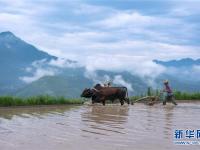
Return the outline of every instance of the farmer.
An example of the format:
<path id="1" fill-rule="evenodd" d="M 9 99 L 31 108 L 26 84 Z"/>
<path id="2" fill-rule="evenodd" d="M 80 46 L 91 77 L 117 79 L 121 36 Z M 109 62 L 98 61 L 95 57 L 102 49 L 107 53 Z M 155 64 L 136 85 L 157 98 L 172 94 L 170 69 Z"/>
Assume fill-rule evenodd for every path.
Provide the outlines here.
<path id="1" fill-rule="evenodd" d="M 169 81 L 167 80 L 166 80 L 162 83 L 164 83 L 164 88 L 163 92 L 166 92 L 166 94 L 165 98 L 163 102 L 163 106 L 164 104 L 165 106 L 167 101 L 171 101 L 174 105 L 178 105 L 177 104 L 174 100 L 174 97 L 173 92 L 169 85 Z"/>
<path id="2" fill-rule="evenodd" d="M 107 84 L 108 87 L 111 87 L 111 83 L 110 80 Z"/>
<path id="3" fill-rule="evenodd" d="M 110 81 L 106 81 L 108 82 L 104 83 L 104 87 L 111 87 L 111 82 Z"/>

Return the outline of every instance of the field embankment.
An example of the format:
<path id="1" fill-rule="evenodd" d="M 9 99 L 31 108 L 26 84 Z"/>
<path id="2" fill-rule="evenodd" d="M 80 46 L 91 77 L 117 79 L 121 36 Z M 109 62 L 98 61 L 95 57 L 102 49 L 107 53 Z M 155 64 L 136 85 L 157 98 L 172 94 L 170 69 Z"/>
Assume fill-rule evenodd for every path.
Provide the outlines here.
<path id="1" fill-rule="evenodd" d="M 7 96 L 0 96 L 0 107 L 15 106 L 25 106 L 42 105 L 54 105 L 69 104 L 83 104 L 83 100 L 79 99 L 74 99 L 61 97 L 45 96 L 36 96 L 24 98 L 19 97 Z"/>
<path id="2" fill-rule="evenodd" d="M 175 99 L 178 100 L 185 101 L 183 100 L 192 101 L 200 101 L 200 92 L 191 93 L 185 92 L 175 91 L 174 94 Z M 148 93 L 143 95 L 130 97 L 131 102 L 135 102 L 134 101 L 143 97 L 150 96 L 159 96 L 159 93 L 157 92 L 150 92 Z M 162 100 L 164 97 L 161 98 L 161 99 Z"/>
<path id="3" fill-rule="evenodd" d="M 175 99 L 178 100 L 200 100 L 200 92 L 191 93 L 185 92 L 176 91 L 175 93 L 174 91 Z"/>

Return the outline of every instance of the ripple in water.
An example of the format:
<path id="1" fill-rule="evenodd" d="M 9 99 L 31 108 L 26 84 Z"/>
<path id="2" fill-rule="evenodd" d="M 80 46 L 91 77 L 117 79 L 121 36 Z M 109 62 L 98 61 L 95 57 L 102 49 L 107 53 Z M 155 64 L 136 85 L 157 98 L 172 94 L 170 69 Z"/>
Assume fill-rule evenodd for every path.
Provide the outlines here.
<path id="1" fill-rule="evenodd" d="M 137 104 L 133 106 L 105 105 L 107 106 L 96 105 L 92 106 L 60 106 L 40 107 L 18 108 L 0 108 L 0 146 L 2 150 L 25 150 L 29 149 L 32 150 L 45 149 L 52 150 L 56 149 L 60 150 L 64 150 L 68 149 L 73 150 L 85 149 L 90 150 L 114 150 L 118 149 L 123 150 L 130 150 L 137 149 L 148 150 L 187 149 L 195 150 L 200 148 L 200 146 L 178 146 L 173 144 L 173 133 L 175 129 L 200 129 L 199 125 L 200 103 L 181 103 L 175 107 L 171 105 L 163 106 L 162 105 L 148 106 L 141 104 Z"/>

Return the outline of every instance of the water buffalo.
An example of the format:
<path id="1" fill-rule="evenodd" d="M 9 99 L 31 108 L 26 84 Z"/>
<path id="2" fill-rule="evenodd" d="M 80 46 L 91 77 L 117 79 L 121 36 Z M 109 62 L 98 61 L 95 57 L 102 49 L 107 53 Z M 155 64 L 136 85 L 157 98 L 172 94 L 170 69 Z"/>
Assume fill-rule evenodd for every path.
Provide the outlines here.
<path id="1" fill-rule="evenodd" d="M 103 87 L 97 84 L 93 89 L 87 89 L 87 88 L 82 92 L 81 97 L 90 98 L 92 98 L 92 103 L 98 102 L 102 102 L 103 105 L 105 105 L 105 101 L 107 100 L 111 100 L 112 102 L 117 99 L 119 99 L 122 106 L 123 105 L 125 100 L 129 105 L 128 92 L 126 87 Z"/>

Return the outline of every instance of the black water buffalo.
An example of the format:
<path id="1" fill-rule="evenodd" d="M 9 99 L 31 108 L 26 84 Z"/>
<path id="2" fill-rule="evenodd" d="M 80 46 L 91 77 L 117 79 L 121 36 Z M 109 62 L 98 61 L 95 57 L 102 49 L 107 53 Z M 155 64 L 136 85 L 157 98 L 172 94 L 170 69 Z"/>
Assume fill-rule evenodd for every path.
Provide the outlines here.
<path id="1" fill-rule="evenodd" d="M 90 98 L 92 98 L 92 103 L 98 102 L 102 102 L 103 105 L 105 105 L 105 101 L 107 100 L 111 100 L 113 102 L 115 100 L 119 99 L 122 106 L 123 105 L 125 100 L 129 105 L 128 92 L 126 87 L 103 87 L 98 84 L 92 89 L 87 89 L 87 88 L 82 92 L 81 97 Z"/>

